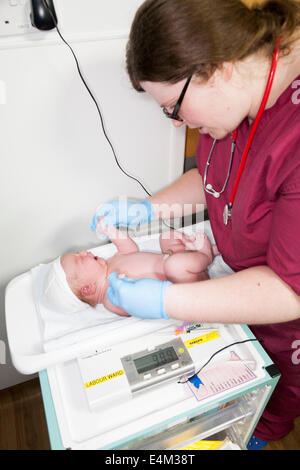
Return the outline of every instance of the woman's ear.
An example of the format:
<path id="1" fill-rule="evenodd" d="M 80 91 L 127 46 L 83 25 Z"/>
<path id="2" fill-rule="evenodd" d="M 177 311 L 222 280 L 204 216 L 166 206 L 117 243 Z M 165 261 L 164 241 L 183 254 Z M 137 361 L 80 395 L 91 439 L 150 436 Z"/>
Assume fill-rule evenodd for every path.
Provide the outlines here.
<path id="1" fill-rule="evenodd" d="M 231 78 L 233 73 L 233 62 L 224 62 L 221 67 L 220 69 L 221 75 L 224 81 L 228 82 Z"/>
<path id="2" fill-rule="evenodd" d="M 233 66 L 234 68 L 233 62 L 223 62 L 215 71 L 208 81 L 209 85 L 211 86 L 215 86 L 220 80 L 224 82 L 227 82 L 231 80 L 233 73 Z"/>
<path id="3" fill-rule="evenodd" d="M 80 290 L 82 296 L 86 298 L 93 296 L 96 292 L 96 283 L 91 283 L 93 284 L 88 284 L 81 287 Z"/>

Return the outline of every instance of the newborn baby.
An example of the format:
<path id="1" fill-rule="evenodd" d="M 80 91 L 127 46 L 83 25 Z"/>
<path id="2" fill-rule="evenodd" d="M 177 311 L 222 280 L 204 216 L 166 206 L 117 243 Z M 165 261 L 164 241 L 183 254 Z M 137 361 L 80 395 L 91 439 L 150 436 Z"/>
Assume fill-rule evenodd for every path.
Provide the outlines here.
<path id="1" fill-rule="evenodd" d="M 120 276 L 126 276 L 133 279 L 142 278 L 152 278 L 164 281 L 168 280 L 174 283 L 185 283 L 208 279 L 207 266 L 212 263 L 214 257 L 218 252 L 216 246 L 212 246 L 205 233 L 196 233 L 189 236 L 177 231 L 164 232 L 160 236 L 160 245 L 162 253 L 140 252 L 136 243 L 123 232 L 113 226 L 107 227 L 100 221 L 96 229 L 106 234 L 116 246 L 118 252 L 113 256 L 105 260 L 85 250 L 75 253 L 64 254 L 54 262 L 54 266 L 46 282 L 45 292 L 49 302 L 55 308 L 56 299 L 64 295 L 70 295 L 69 303 L 72 307 L 69 312 L 79 310 L 85 308 L 87 303 L 92 306 L 102 303 L 106 309 L 120 315 L 129 315 L 122 309 L 112 304 L 107 297 L 106 292 L 109 285 L 108 276 L 114 271 L 118 272 Z M 64 292 L 57 292 L 61 286 Z M 60 283 L 54 277 L 60 277 Z M 51 287 L 55 285 L 55 290 Z"/>

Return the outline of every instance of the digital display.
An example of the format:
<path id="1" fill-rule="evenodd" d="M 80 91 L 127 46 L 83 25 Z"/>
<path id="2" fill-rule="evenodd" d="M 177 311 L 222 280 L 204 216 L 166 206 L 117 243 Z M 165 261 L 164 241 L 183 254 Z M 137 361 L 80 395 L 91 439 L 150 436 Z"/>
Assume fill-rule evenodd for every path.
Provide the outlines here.
<path id="1" fill-rule="evenodd" d="M 167 348 L 159 350 L 147 355 L 134 360 L 134 363 L 138 373 L 140 374 L 156 368 L 178 360 L 178 357 L 173 347 L 167 347 Z"/>

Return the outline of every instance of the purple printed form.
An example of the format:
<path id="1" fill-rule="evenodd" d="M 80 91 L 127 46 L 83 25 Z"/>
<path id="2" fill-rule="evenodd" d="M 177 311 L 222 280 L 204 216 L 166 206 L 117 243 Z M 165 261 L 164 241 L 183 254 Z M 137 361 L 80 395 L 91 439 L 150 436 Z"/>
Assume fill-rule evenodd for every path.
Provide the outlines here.
<path id="1" fill-rule="evenodd" d="M 189 380 L 187 383 L 197 399 L 199 401 L 226 391 L 250 381 L 256 378 L 256 376 L 250 368 L 245 364 L 243 362 L 235 352 L 231 351 L 229 359 L 212 367 L 206 371 L 201 372 L 196 376 L 200 379 L 199 388 L 196 388 Z"/>

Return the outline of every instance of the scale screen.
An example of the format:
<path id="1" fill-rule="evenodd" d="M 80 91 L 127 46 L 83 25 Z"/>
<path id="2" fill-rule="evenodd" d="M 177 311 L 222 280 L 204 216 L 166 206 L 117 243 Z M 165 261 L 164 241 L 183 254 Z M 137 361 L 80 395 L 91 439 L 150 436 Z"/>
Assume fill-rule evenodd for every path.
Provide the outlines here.
<path id="1" fill-rule="evenodd" d="M 173 347 L 168 347 L 164 349 L 161 349 L 152 353 L 136 359 L 133 361 L 137 370 L 139 374 L 152 370 L 156 368 L 175 361 L 179 359 Z"/>

